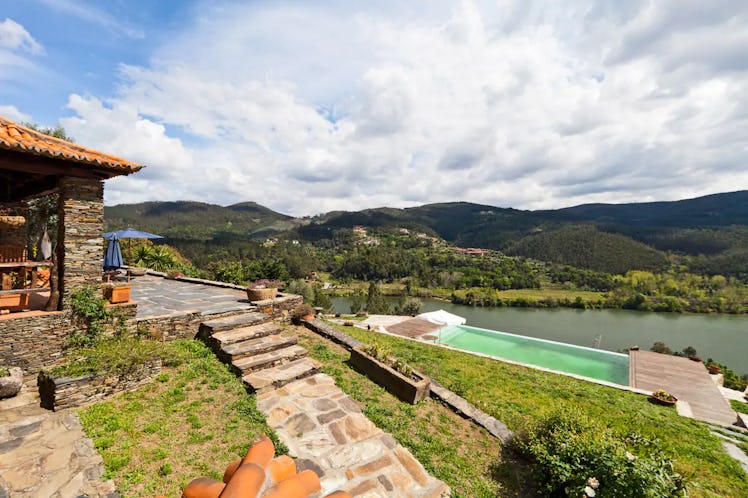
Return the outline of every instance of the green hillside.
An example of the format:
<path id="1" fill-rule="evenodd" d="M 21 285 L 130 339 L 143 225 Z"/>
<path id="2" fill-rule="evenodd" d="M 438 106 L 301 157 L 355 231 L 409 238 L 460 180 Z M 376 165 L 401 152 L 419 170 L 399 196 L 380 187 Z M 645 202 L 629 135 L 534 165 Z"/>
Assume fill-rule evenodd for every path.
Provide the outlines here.
<path id="1" fill-rule="evenodd" d="M 528 236 L 509 246 L 506 250 L 507 254 L 527 257 L 543 261 L 559 263 L 610 273 L 623 274 L 631 270 L 661 270 L 667 266 L 668 260 L 665 254 L 642 243 L 621 235 L 602 232 L 592 225 L 570 225 L 548 232 L 543 232 Z"/>
<path id="2" fill-rule="evenodd" d="M 291 217 L 271 210 L 254 202 L 247 202 L 224 207 L 205 203 L 189 201 L 178 201 L 174 202 L 148 202 L 136 204 L 109 206 L 105 207 L 105 223 L 107 231 L 132 226 L 142 230 L 150 231 L 172 239 L 195 240 L 209 240 L 221 234 L 232 234 L 244 236 L 252 236 L 261 230 L 265 233 L 291 229 L 294 225 Z"/>

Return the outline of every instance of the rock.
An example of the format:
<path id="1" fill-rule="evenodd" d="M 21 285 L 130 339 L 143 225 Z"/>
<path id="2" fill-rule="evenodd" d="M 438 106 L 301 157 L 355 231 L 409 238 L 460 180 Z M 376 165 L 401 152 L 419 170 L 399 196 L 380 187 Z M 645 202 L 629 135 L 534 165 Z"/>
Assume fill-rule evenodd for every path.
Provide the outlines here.
<path id="1" fill-rule="evenodd" d="M 20 391 L 23 383 L 23 372 L 21 368 L 17 367 L 12 367 L 9 369 L 10 375 L 4 377 L 0 377 L 0 399 L 2 399 L 14 396 Z"/>

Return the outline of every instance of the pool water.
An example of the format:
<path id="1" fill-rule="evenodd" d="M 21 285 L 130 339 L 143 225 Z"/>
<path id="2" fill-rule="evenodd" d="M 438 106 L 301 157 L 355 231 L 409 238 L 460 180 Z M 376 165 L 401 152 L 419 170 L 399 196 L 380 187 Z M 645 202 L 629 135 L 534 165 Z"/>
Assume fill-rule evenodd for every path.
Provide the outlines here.
<path id="1" fill-rule="evenodd" d="M 623 385 L 629 385 L 629 359 L 628 355 L 578 346 L 540 339 L 462 325 L 443 328 L 437 342 L 461 349 L 564 372 Z"/>

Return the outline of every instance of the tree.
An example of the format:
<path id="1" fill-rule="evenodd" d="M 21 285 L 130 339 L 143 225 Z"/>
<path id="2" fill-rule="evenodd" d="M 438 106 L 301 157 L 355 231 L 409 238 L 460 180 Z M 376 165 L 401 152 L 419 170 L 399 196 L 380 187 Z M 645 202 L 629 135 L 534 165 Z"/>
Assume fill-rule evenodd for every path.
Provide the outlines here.
<path id="1" fill-rule="evenodd" d="M 49 136 L 67 141 L 72 143 L 75 142 L 74 137 L 67 135 L 67 134 L 63 126 L 49 127 L 42 127 L 34 123 L 28 122 L 23 124 L 25 126 L 39 132 Z"/>
<path id="2" fill-rule="evenodd" d="M 390 308 L 384 297 L 382 295 L 378 287 L 374 282 L 370 282 L 367 295 L 366 308 L 367 312 L 373 314 L 390 314 Z"/>
<path id="3" fill-rule="evenodd" d="M 661 341 L 656 341 L 650 349 L 652 351 L 658 353 L 671 355 L 674 353 L 673 352 L 665 343 Z"/>

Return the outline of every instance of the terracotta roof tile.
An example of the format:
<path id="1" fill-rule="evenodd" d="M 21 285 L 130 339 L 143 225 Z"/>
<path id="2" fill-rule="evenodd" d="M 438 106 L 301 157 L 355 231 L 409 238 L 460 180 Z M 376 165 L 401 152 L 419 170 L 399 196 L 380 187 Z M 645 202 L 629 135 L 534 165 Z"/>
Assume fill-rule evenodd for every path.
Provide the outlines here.
<path id="1" fill-rule="evenodd" d="M 49 136 L 14 122 L 0 115 L 0 149 L 3 149 L 52 158 L 56 158 L 92 166 L 108 171 L 117 175 L 133 173 L 141 169 L 142 165 L 128 161 L 124 159 L 60 139 Z"/>

